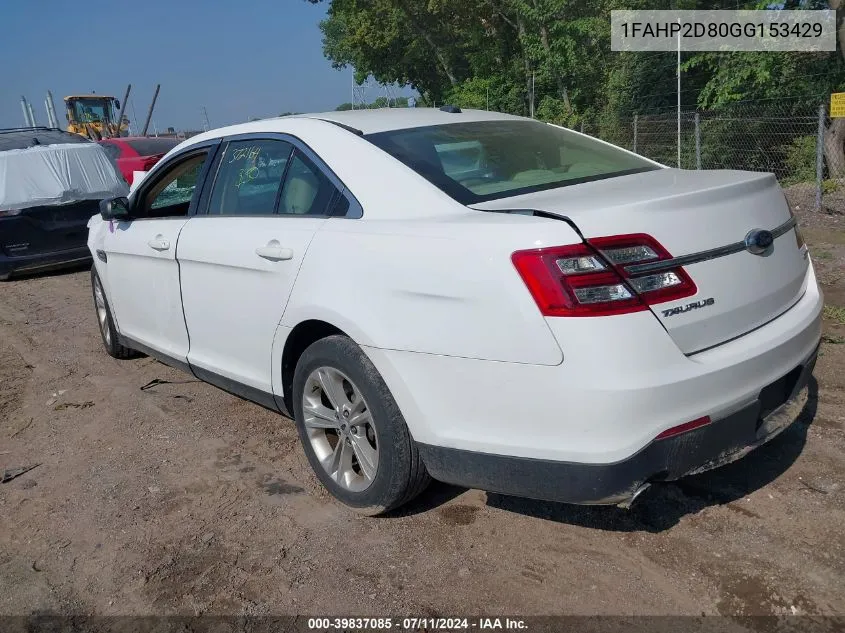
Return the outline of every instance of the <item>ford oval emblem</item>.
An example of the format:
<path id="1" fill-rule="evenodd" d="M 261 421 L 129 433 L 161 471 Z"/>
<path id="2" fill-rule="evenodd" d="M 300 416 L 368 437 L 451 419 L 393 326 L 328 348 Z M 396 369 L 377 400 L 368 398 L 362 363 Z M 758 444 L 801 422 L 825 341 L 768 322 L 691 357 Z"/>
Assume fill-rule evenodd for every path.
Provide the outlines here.
<path id="1" fill-rule="evenodd" d="M 746 236 L 744 241 L 746 250 L 750 253 L 756 255 L 763 255 L 772 248 L 774 242 L 774 238 L 771 232 L 767 230 L 757 229 L 752 229 Z"/>

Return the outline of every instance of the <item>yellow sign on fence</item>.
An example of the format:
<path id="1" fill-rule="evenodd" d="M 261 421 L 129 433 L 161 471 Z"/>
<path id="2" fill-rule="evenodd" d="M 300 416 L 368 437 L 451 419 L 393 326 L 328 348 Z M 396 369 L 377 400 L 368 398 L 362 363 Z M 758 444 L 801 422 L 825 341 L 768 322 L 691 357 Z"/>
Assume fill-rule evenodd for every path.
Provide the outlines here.
<path id="1" fill-rule="evenodd" d="M 831 93 L 830 110 L 830 118 L 845 117 L 845 92 Z"/>

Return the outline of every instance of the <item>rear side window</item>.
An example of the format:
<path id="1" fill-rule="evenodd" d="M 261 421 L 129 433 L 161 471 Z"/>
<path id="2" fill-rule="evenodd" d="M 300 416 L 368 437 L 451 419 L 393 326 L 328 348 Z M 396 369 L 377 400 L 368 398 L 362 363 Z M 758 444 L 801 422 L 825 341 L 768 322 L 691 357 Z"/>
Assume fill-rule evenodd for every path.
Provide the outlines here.
<path id="1" fill-rule="evenodd" d="M 279 140 L 248 140 L 229 142 L 222 156 L 209 203 L 208 215 L 273 215 L 277 198 L 293 147 L 287 142 Z"/>
<path id="2" fill-rule="evenodd" d="M 309 160 L 298 151 L 292 159 L 290 167 L 287 172 L 279 206 L 279 214 L 304 215 L 321 215 L 325 214 L 336 190 L 323 173 Z"/>
<path id="3" fill-rule="evenodd" d="M 535 121 L 499 120 L 450 124 L 390 131 L 367 135 L 367 139 L 402 162 L 461 203 L 469 204 L 661 168 L 639 156 L 565 129 Z"/>
<path id="4" fill-rule="evenodd" d="M 127 140 L 126 143 L 141 156 L 149 156 L 167 153 L 181 142 L 175 139 L 161 138 L 141 138 L 137 139 Z"/>

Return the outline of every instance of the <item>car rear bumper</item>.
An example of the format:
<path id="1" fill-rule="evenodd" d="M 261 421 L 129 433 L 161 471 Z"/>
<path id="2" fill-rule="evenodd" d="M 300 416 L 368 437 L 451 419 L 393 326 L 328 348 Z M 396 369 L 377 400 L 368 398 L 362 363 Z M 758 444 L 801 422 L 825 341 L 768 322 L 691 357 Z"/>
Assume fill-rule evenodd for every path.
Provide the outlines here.
<path id="1" fill-rule="evenodd" d="M 80 265 L 91 261 L 91 254 L 87 246 L 46 253 L 9 257 L 0 253 L 0 279 L 13 275 L 21 275 L 48 271 L 76 265 Z"/>
<path id="2" fill-rule="evenodd" d="M 769 386 L 811 364 L 820 341 L 823 299 L 810 266 L 806 292 L 796 304 L 770 323 L 715 348 L 689 356 L 683 354 L 650 312 L 619 316 L 554 320 L 549 325 L 562 346 L 564 361 L 556 366 L 510 363 L 364 347 L 395 399 L 434 476 L 501 491 L 506 470 L 515 470 L 519 464 L 535 464 L 536 482 L 517 481 L 514 488 L 529 496 L 546 496 L 562 485 L 559 497 L 585 502 L 606 499 L 647 478 L 680 476 L 712 462 L 735 447 L 740 454 L 764 439 L 747 429 L 756 427 L 759 406 L 772 410 Z M 707 415 L 713 423 L 680 439 L 654 441 L 664 431 Z M 602 486 L 589 487 L 600 472 Z M 705 443 L 698 449 L 690 445 L 700 440 Z"/>
<path id="3" fill-rule="evenodd" d="M 493 492 L 537 499 L 583 504 L 612 504 L 629 502 L 648 483 L 668 481 L 721 466 L 741 458 L 755 448 L 772 439 L 796 420 L 807 401 L 807 388 L 817 357 L 816 349 L 807 360 L 783 377 L 762 389 L 754 401 L 727 416 L 688 432 L 651 442 L 631 457 L 612 463 L 576 463 L 489 454 L 430 445 L 420 445 L 421 456 L 430 474 L 440 481 Z"/>

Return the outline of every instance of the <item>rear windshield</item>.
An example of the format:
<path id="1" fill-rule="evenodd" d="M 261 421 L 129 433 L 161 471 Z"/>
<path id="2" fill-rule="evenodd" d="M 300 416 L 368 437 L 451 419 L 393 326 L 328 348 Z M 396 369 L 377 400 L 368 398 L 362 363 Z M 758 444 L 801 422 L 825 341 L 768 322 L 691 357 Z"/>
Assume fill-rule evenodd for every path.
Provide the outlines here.
<path id="1" fill-rule="evenodd" d="M 159 138 L 145 138 L 129 140 L 127 142 L 129 146 L 141 156 L 148 156 L 166 153 L 180 143 L 178 139 Z"/>
<path id="2" fill-rule="evenodd" d="M 640 157 L 562 128 L 534 121 L 486 121 L 442 125 L 390 131 L 367 135 L 367 139 L 411 168 L 459 202 L 469 204 L 585 182 L 652 170 L 661 168 Z"/>

